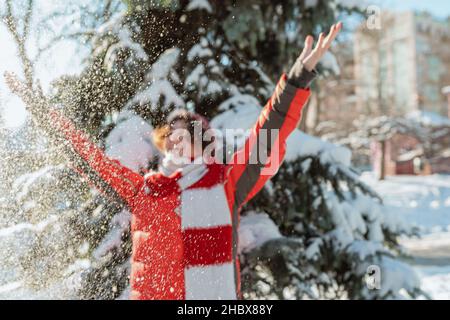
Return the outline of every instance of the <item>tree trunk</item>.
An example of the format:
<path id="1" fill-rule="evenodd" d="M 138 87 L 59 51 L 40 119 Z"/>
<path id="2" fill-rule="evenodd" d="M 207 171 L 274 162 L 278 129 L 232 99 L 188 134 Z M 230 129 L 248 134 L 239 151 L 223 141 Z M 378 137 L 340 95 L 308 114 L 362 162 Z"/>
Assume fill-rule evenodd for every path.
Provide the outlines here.
<path id="1" fill-rule="evenodd" d="M 381 142 L 381 156 L 380 175 L 380 180 L 385 180 L 386 174 L 386 167 L 385 163 L 386 159 L 386 142 L 387 141 L 383 140 Z"/>

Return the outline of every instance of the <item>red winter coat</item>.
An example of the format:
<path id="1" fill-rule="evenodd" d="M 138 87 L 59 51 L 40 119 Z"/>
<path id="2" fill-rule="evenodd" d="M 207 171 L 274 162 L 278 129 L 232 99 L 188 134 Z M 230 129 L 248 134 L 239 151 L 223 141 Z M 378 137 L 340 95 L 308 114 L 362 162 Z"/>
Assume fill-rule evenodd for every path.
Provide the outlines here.
<path id="1" fill-rule="evenodd" d="M 238 240 L 237 235 L 240 207 L 257 193 L 277 170 L 285 153 L 285 141 L 300 120 L 301 110 L 310 95 L 309 89 L 299 89 L 288 83 L 284 74 L 280 80 L 272 97 L 262 111 L 243 148 L 235 153 L 233 160 L 244 159 L 230 164 L 212 164 L 207 166 L 207 172 L 201 179 L 182 189 L 178 181 L 193 168 L 195 172 L 195 165 L 166 177 L 160 173 L 144 177 L 109 158 L 69 121 L 56 111 L 50 111 L 51 121 L 81 160 L 77 164 L 77 169 L 101 190 L 109 194 L 113 194 L 127 204 L 132 214 L 132 239 L 133 243 L 130 281 L 132 299 L 235 299 L 240 297 L 240 285 L 239 262 L 237 251 Z M 250 155 L 255 154 L 258 145 L 268 148 L 269 156 L 262 160 L 262 164 L 249 164 Z M 271 138 L 272 146 L 259 141 L 262 129 L 278 129 L 276 136 Z M 275 167 L 274 171 L 267 173 L 264 168 Z"/>

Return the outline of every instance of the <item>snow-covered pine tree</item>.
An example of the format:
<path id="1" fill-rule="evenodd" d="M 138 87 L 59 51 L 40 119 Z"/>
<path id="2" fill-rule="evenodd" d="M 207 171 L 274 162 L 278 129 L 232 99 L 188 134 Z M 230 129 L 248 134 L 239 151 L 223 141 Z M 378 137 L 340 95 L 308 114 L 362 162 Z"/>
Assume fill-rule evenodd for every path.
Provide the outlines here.
<path id="1" fill-rule="evenodd" d="M 243 254 L 243 289 L 247 298 L 350 298 L 354 299 L 377 298 L 398 298 L 403 290 L 412 295 L 420 293 L 416 277 L 407 264 L 395 260 L 396 254 L 400 252 L 396 239 L 396 235 L 414 232 L 397 217 L 384 212 L 381 200 L 377 194 L 362 182 L 351 168 L 349 150 L 296 131 L 288 138 L 285 162 L 278 173 L 255 199 L 246 206 L 249 216 L 244 216 L 240 234 L 240 243 Z M 243 107 L 222 113 L 212 121 L 216 128 L 249 128 L 256 119 L 259 111 L 257 106 L 248 103 Z M 382 290 L 370 291 L 362 280 L 369 265 L 378 265 L 383 273 Z"/>
<path id="2" fill-rule="evenodd" d="M 122 115 L 148 120 L 153 126 L 161 122 L 173 107 L 182 107 L 196 111 L 213 120 L 213 125 L 220 129 L 233 127 L 248 128 L 271 93 L 277 79 L 293 62 L 301 50 L 305 36 L 329 27 L 341 13 L 355 9 L 347 6 L 348 1 L 322 1 L 294 0 L 270 2 L 254 0 L 248 1 L 169 0 L 159 1 L 127 0 L 127 10 L 114 16 L 97 30 L 92 42 L 92 52 L 85 70 L 80 76 L 62 79 L 56 86 L 53 101 L 62 104 L 67 114 L 84 127 L 103 144 L 121 124 Z M 397 250 L 396 236 L 407 231 L 398 221 L 384 213 L 381 203 L 374 192 L 362 183 L 350 167 L 348 151 L 296 131 L 289 140 L 286 162 L 272 181 L 243 212 L 241 233 L 243 292 L 245 298 L 380 298 L 412 296 L 418 292 L 418 283 L 411 270 L 395 258 Z M 96 202 L 91 194 L 89 202 L 95 204 L 77 213 L 83 214 L 87 227 L 79 243 L 88 262 L 81 276 L 79 296 L 85 298 L 126 298 L 127 260 L 130 251 L 127 220 L 130 216 L 121 206 L 112 208 Z M 363 280 L 369 264 L 381 266 L 383 277 L 382 290 L 369 291 Z M 125 165 L 140 164 L 131 169 L 140 170 L 150 167 L 130 154 L 124 157 L 119 151 L 110 155 L 119 158 Z M 132 122 L 119 130 L 124 138 L 136 124 Z M 149 151 L 147 161 L 154 155 Z M 100 224 L 98 216 L 105 218 Z"/>

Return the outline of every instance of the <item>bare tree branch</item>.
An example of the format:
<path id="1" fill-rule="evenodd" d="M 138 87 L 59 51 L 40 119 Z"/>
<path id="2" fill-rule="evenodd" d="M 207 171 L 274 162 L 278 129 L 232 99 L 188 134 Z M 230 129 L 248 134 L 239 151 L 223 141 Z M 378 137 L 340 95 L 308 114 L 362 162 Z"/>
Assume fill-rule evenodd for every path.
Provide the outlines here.
<path id="1" fill-rule="evenodd" d="M 26 14 L 23 20 L 23 34 L 20 34 L 19 27 L 18 19 L 14 17 L 11 0 L 6 0 L 6 13 L 3 20 L 7 28 L 13 37 L 18 49 L 19 58 L 23 67 L 23 70 L 27 86 L 32 87 L 33 85 L 33 72 L 34 74 L 33 66 L 31 61 L 27 55 L 25 45 L 27 40 L 31 19 L 33 7 L 33 0 L 29 0 Z"/>
<path id="2" fill-rule="evenodd" d="M 107 0 L 100 6 L 95 7 L 95 9 L 86 7 L 80 4 L 75 4 L 75 8 L 69 7 L 65 7 L 64 9 L 55 11 L 48 15 L 38 23 L 38 28 L 52 28 L 46 25 L 49 21 L 52 21 L 56 18 L 64 18 L 64 24 L 65 26 L 59 35 L 54 36 L 53 38 L 46 42 L 46 44 L 39 48 L 38 52 L 33 59 L 34 63 L 38 62 L 46 52 L 51 49 L 61 41 L 68 40 L 90 40 L 96 33 L 96 28 L 110 19 L 113 14 L 117 12 L 122 2 L 118 0 Z M 67 20 L 74 12 L 82 12 L 82 21 L 87 23 L 83 26 L 74 31 L 73 26 L 76 25 L 80 18 L 78 15 L 71 19 Z M 88 23 L 85 21 L 90 21 L 93 23 Z"/>
<path id="3" fill-rule="evenodd" d="M 36 63 L 41 59 L 42 55 L 63 40 L 67 40 L 71 39 L 73 40 L 77 40 L 83 37 L 90 38 L 95 35 L 95 32 L 91 30 L 92 31 L 83 31 L 66 34 L 59 35 L 53 38 L 43 47 L 39 49 L 37 54 L 36 55 L 33 60 L 35 64 Z"/>
<path id="4" fill-rule="evenodd" d="M 28 0 L 28 3 L 27 8 L 25 14 L 23 29 L 23 33 L 22 35 L 24 39 L 27 39 L 29 34 L 30 25 L 33 12 L 33 0 Z"/>
<path id="5" fill-rule="evenodd" d="M 111 15 L 111 9 L 110 11 L 112 4 L 112 0 L 107 0 L 105 4 L 105 6 L 103 12 L 103 16 L 105 21 L 108 21 L 110 19 Z"/>

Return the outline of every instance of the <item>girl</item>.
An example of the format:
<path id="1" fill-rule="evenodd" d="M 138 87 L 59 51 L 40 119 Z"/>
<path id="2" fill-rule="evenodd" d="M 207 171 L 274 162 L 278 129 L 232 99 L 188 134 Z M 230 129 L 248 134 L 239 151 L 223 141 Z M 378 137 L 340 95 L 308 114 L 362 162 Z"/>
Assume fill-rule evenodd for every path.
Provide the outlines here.
<path id="1" fill-rule="evenodd" d="M 270 166 L 278 168 L 285 152 L 285 140 L 296 127 L 301 117 L 301 111 L 310 94 L 309 86 L 316 74 L 315 67 L 342 28 L 342 22 L 332 26 L 328 35 L 321 34 L 315 47 L 313 37 L 307 36 L 304 49 L 289 73 L 282 75 L 271 98 L 263 109 L 244 146 L 233 155 L 229 163 L 193 161 L 202 157 L 203 145 L 195 142 L 199 133 L 201 137 L 209 127 L 208 122 L 199 115 L 179 110 L 169 116 L 166 125 L 155 130 L 153 140 L 165 156 L 160 167 L 160 172 L 143 176 L 110 159 L 79 130 L 57 110 L 48 106 L 44 97 L 34 92 L 13 75 L 6 75 L 8 86 L 24 100 L 34 120 L 59 142 L 68 145 L 76 169 L 104 193 L 122 201 L 132 213 L 132 240 L 133 244 L 130 281 L 132 299 L 233 299 L 240 298 L 239 260 L 237 255 L 239 214 L 240 208 L 258 192 L 277 170 L 264 171 Z M 266 155 L 254 163 L 249 160 L 261 147 L 266 149 Z M 275 135 L 265 141 L 261 136 L 262 131 Z M 184 139 L 183 134 L 190 138 Z"/>

